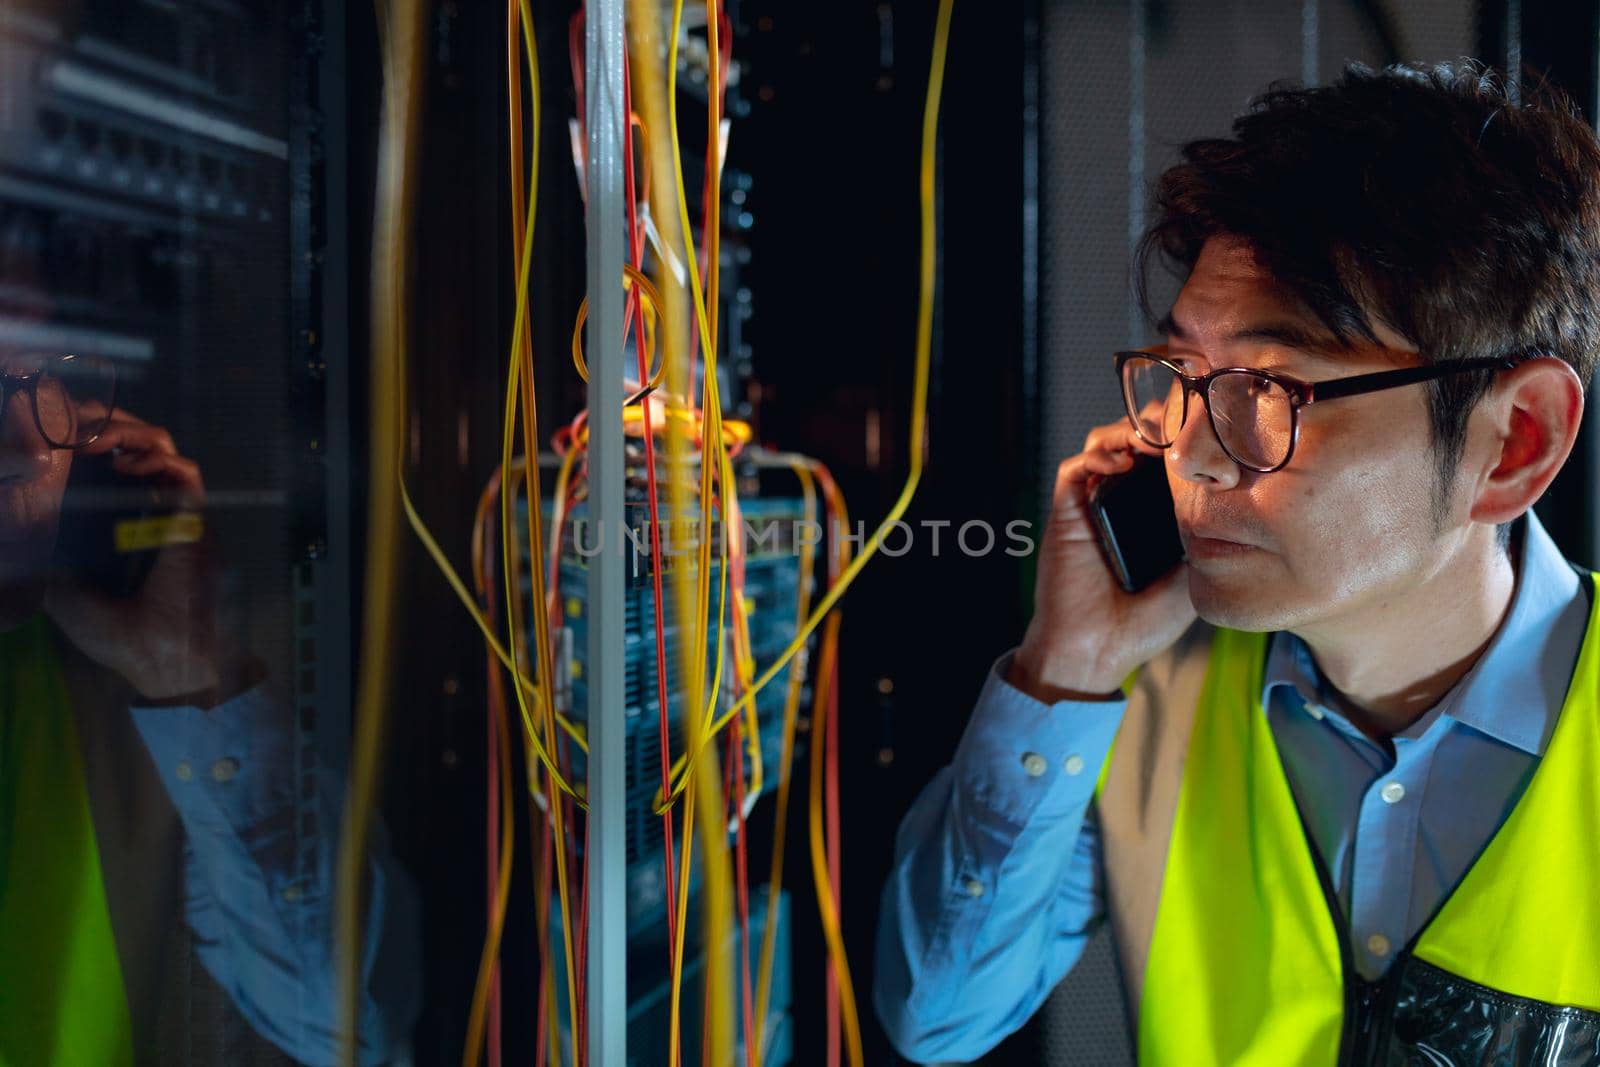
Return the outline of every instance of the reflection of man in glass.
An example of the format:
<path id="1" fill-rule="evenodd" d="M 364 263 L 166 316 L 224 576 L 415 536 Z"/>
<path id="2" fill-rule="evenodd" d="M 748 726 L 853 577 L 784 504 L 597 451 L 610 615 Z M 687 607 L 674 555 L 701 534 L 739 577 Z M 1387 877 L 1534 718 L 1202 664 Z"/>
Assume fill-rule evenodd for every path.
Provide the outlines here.
<path id="1" fill-rule="evenodd" d="M 342 783 L 334 769 L 321 771 L 313 796 L 296 796 L 288 708 L 262 688 L 259 668 L 221 646 L 215 616 L 216 559 L 209 540 L 186 533 L 181 519 L 156 535 L 170 538 L 133 596 L 117 597 L 58 571 L 54 552 L 70 469 L 77 463 L 104 463 L 116 474 L 159 487 L 183 518 L 202 515 L 205 490 L 198 465 L 178 452 L 168 432 L 111 406 L 111 365 L 90 358 L 9 351 L 0 343 L 0 772 L 0 1064 L 167 1062 L 179 1041 L 189 1063 L 275 1060 L 261 1037 L 306 1064 L 332 1062 L 335 1045 L 332 881 Z M 362 1041 L 365 1062 L 385 1062 L 402 1046 L 417 1004 L 414 897 L 384 846 L 373 853 Z M 215 1055 L 192 1053 L 214 1041 Z"/>
<path id="2" fill-rule="evenodd" d="M 334 876 L 344 782 L 332 760 L 297 770 L 291 708 L 271 693 L 260 665 L 230 646 L 217 622 L 217 548 L 203 532 L 205 489 L 198 463 L 180 453 L 168 432 L 116 406 L 114 366 L 88 355 L 38 349 L 0 328 L 0 1067 L 53 1065 L 333 1063 L 338 1049 L 333 924 Z M 402 1061 L 419 1004 L 417 899 L 379 832 L 369 858 L 359 1046 L 362 1063 Z M 131 594 L 88 579 L 67 552 L 83 475 L 93 471 L 95 484 L 124 480 L 158 493 L 174 516 L 130 530 L 161 545 Z M 34 291 L 27 265 L 8 258 L 7 291 Z M 46 315 L 40 303 L 0 308 L 11 323 Z M 0 93 L 9 80 L 0 48 Z"/>

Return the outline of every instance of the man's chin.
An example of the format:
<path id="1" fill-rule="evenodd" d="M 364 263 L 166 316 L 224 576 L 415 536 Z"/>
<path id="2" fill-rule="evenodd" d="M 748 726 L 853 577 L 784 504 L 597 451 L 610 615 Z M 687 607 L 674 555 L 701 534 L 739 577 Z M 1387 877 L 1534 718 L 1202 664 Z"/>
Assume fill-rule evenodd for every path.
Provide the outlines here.
<path id="1" fill-rule="evenodd" d="M 1265 584 L 1240 573 L 1208 574 L 1192 565 L 1189 569 L 1190 599 L 1198 615 L 1212 626 L 1248 632 L 1271 632 L 1287 628 L 1293 617 L 1288 605 Z"/>

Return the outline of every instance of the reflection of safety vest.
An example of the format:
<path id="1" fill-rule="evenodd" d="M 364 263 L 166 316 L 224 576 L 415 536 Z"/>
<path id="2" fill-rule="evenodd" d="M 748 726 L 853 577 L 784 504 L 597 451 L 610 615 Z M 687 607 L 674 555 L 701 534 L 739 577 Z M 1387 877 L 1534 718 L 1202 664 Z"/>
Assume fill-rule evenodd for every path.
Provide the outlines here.
<path id="1" fill-rule="evenodd" d="M 89 660 L 41 615 L 0 636 L 0 1066 L 164 1067 L 168 1064 L 288 1064 L 292 1061 L 245 1022 L 229 995 L 194 955 L 197 937 L 185 920 L 183 826 L 127 708 L 136 695 L 119 676 Z"/>
<path id="2" fill-rule="evenodd" d="M 42 615 L 18 630 L 0 637 L 0 1067 L 31 1067 L 44 1064 L 116 1067 L 133 1062 L 129 1011 L 105 891 L 73 711 Z"/>
<path id="3" fill-rule="evenodd" d="M 1261 702 L 1267 635 L 1197 627 L 1139 674 L 1098 790 L 1110 914 L 1142 1063 L 1260 1065 L 1424 1063 L 1591 1064 L 1600 1060 L 1600 605 L 1596 602 L 1556 730 L 1524 793 L 1492 840 L 1420 934 L 1397 953 L 1383 979 L 1366 983 L 1353 966 L 1343 911 L 1299 817 Z"/>

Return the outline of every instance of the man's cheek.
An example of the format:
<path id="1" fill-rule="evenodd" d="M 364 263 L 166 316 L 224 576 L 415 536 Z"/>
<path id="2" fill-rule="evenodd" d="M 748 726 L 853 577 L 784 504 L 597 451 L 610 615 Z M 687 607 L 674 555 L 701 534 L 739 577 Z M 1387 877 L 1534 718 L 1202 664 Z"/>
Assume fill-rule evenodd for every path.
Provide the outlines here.
<path id="1" fill-rule="evenodd" d="M 32 487 L 30 492 L 14 497 L 0 513 L 0 579 L 20 576 L 43 577 L 54 554 L 61 518 L 62 493 L 58 487 L 46 484 Z"/>

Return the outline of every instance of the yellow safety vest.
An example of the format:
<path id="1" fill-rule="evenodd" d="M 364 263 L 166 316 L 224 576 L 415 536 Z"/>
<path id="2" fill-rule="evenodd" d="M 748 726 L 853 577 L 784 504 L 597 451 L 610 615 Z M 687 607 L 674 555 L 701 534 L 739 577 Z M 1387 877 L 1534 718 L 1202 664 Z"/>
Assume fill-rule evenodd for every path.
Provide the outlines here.
<path id="1" fill-rule="evenodd" d="M 133 1061 L 129 1010 L 106 898 L 73 711 L 60 672 L 59 661 L 43 615 L 0 638 L 0 1067 L 122 1067 Z"/>
<path id="2" fill-rule="evenodd" d="M 1354 990 L 1368 986 L 1351 973 L 1338 903 L 1325 883 L 1296 807 L 1261 701 L 1267 635 L 1218 629 L 1203 652 L 1204 673 L 1193 712 L 1163 724 L 1158 717 L 1123 725 L 1135 751 L 1120 774 L 1133 814 L 1117 810 L 1102 796 L 1102 818 L 1111 817 L 1107 848 L 1147 854 L 1131 868 L 1111 858 L 1111 891 L 1124 887 L 1132 902 L 1111 906 L 1125 971 L 1134 958 L 1137 1047 L 1141 1064 L 1303 1065 L 1369 1061 L 1394 1033 L 1393 1001 L 1376 1009 L 1386 1036 L 1376 1045 L 1352 1033 Z M 1412 945 L 1397 955 L 1387 979 L 1398 980 L 1401 967 L 1441 971 L 1496 992 L 1486 997 L 1527 1017 L 1570 1022 L 1593 1043 L 1599 1020 L 1600 996 L 1600 655 L 1600 596 L 1596 596 L 1580 655 L 1553 736 L 1526 790 L 1492 840 Z M 1157 665 L 1155 685 L 1182 688 L 1183 665 Z M 1162 726 L 1189 734 L 1179 755 L 1160 748 Z M 1137 864 L 1160 869 L 1141 906 Z M 1162 767 L 1176 773 L 1163 801 Z"/>

